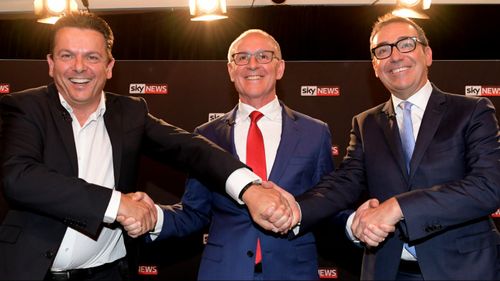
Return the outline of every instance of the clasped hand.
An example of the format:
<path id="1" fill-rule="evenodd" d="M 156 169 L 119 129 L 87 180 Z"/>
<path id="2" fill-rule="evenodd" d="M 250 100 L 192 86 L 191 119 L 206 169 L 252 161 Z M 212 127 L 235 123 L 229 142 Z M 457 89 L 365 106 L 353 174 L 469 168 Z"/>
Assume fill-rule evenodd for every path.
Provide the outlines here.
<path id="1" fill-rule="evenodd" d="M 157 211 L 153 200 L 144 192 L 136 192 L 134 193 L 122 194 L 121 197 L 120 204 L 116 221 L 122 224 L 122 225 L 127 232 L 129 236 L 135 238 L 154 229 L 157 221 Z"/>
<path id="2" fill-rule="evenodd" d="M 380 204 L 377 199 L 370 199 L 361 205 L 356 211 L 351 228 L 352 232 L 356 238 L 372 247 L 376 247 L 385 240 L 385 239 L 390 233 L 395 231 L 395 225 L 402 219 L 402 213 L 399 204 L 395 198 L 393 197 Z"/>
<path id="3" fill-rule="evenodd" d="M 263 182 L 262 185 L 254 185 L 244 193 L 242 199 L 245 203 L 253 220 L 263 228 L 278 233 L 285 234 L 299 222 L 300 218 L 300 212 L 294 197 L 290 194 L 269 180 L 268 182 Z"/>

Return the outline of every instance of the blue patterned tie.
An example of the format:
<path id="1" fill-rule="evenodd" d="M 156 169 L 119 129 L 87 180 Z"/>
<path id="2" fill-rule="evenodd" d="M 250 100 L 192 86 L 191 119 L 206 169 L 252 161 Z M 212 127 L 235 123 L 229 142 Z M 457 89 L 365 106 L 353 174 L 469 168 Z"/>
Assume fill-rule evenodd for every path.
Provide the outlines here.
<path id="1" fill-rule="evenodd" d="M 410 162 L 413 152 L 415 144 L 415 140 L 414 138 L 412 121 L 411 116 L 411 108 L 413 104 L 407 101 L 403 101 L 400 105 L 403 111 L 403 125 L 401 131 L 401 139 L 405 156 L 405 161 L 408 173 L 409 173 L 410 169 Z"/>
<path id="2" fill-rule="evenodd" d="M 413 127 L 411 115 L 411 108 L 413 104 L 407 101 L 405 101 L 399 104 L 403 111 L 403 123 L 401 131 L 401 139 L 405 156 L 405 162 L 408 173 L 410 172 L 410 161 L 414 150 L 415 142 L 413 131 Z M 406 243 L 404 243 L 405 249 L 416 258 L 417 257 L 416 252 L 414 246 L 410 246 Z"/>

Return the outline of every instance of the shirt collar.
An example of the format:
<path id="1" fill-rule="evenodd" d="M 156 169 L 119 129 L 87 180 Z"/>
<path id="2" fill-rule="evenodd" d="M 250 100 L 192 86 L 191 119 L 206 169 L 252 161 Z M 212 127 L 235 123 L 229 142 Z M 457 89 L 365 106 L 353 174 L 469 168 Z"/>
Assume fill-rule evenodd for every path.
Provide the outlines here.
<path id="1" fill-rule="evenodd" d="M 95 117 L 96 118 L 101 116 L 104 115 L 104 114 L 106 110 L 105 95 L 103 91 L 101 94 L 101 97 L 100 102 L 98 106 L 98 107 L 95 112 L 91 114 L 91 118 Z M 58 92 L 61 105 L 71 114 L 73 114 L 73 109 L 60 93 L 59 94 Z"/>
<path id="2" fill-rule="evenodd" d="M 263 118 L 267 118 L 271 120 L 275 120 L 281 116 L 281 106 L 277 97 L 276 96 L 273 100 L 261 108 L 257 109 L 250 105 L 244 103 L 240 100 L 238 104 L 238 109 L 236 118 L 236 122 L 249 118 L 250 113 L 257 110 L 264 114 Z"/>
<path id="3" fill-rule="evenodd" d="M 406 100 L 410 102 L 415 106 L 423 111 L 425 111 L 426 106 L 430 97 L 431 93 L 433 89 L 431 84 L 429 80 L 427 80 L 426 84 L 418 91 Z M 399 104 L 405 100 L 400 99 L 394 95 L 391 95 L 392 101 L 395 108 L 398 107 Z"/>

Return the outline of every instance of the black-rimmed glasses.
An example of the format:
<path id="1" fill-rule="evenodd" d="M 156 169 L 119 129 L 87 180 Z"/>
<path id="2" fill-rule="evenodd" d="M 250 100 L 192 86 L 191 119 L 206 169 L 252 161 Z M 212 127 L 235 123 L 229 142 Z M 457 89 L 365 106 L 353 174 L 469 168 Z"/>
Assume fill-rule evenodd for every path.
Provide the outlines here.
<path id="1" fill-rule="evenodd" d="M 375 47 L 371 49 L 372 54 L 379 60 L 387 58 L 391 56 L 394 46 L 401 53 L 407 53 L 411 52 L 416 49 L 417 43 L 419 43 L 425 46 L 426 44 L 420 40 L 416 37 L 405 37 L 391 44 L 383 44 Z"/>
<path id="2" fill-rule="evenodd" d="M 237 65 L 245 65 L 249 64 L 250 61 L 252 56 L 254 56 L 256 60 L 259 64 L 266 64 L 271 62 L 273 58 L 278 58 L 274 55 L 274 51 L 266 50 L 261 50 L 263 51 L 258 51 L 253 53 L 245 52 L 239 52 L 232 55 L 232 61 Z"/>

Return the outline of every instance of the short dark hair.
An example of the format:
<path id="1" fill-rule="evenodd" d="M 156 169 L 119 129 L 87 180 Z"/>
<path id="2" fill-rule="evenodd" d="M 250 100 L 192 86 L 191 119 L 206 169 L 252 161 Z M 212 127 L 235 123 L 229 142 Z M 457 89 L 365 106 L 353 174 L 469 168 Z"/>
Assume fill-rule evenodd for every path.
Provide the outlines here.
<path id="1" fill-rule="evenodd" d="M 429 45 L 429 42 L 423 29 L 416 23 L 412 20 L 408 18 L 393 15 L 392 13 L 388 13 L 378 18 L 378 20 L 374 23 L 371 34 L 370 39 L 370 46 L 375 35 L 379 32 L 381 28 L 391 23 L 399 22 L 403 23 L 407 23 L 414 27 L 417 31 L 417 37 L 419 41 L 423 44 L 427 46 Z"/>
<path id="2" fill-rule="evenodd" d="M 52 35 L 50 43 L 50 51 L 51 55 L 55 46 L 55 37 L 57 32 L 61 29 L 67 27 L 72 27 L 77 28 L 94 30 L 100 33 L 104 36 L 108 58 L 111 59 L 113 58 L 112 54 L 112 50 L 114 41 L 114 36 L 112 31 L 110 27 L 107 22 L 103 19 L 94 14 L 86 12 L 74 12 L 76 13 L 71 13 L 60 18 L 53 26 L 52 31 Z"/>

